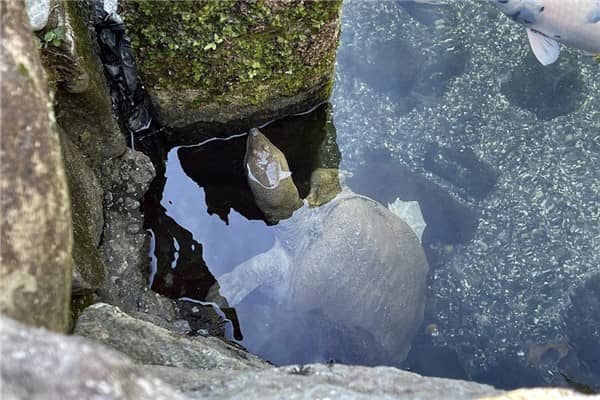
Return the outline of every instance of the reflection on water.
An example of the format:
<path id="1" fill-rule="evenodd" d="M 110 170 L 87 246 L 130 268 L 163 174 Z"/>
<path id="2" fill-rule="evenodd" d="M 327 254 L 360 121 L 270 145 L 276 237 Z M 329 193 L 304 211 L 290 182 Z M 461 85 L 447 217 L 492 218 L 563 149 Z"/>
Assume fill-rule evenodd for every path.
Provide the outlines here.
<path id="1" fill-rule="evenodd" d="M 523 31 L 486 2 L 466 0 L 440 5 L 394 2 L 346 1 L 344 6 L 343 27 L 332 103 L 308 115 L 275 122 L 263 130 L 286 155 L 301 197 L 308 195 L 311 173 L 318 168 L 340 168 L 348 187 L 385 205 L 397 199 L 419 201 L 427 226 L 422 240 L 430 266 L 425 319 L 404 366 L 426 374 L 474 379 L 506 387 L 540 384 L 566 385 L 575 382 L 600 389 L 599 321 L 600 208 L 600 68 L 596 62 L 566 48 L 556 64 L 542 69 L 530 55 Z M 277 234 L 264 221 L 247 185 L 242 164 L 245 148 L 244 137 L 169 150 L 145 206 L 147 222 L 155 237 L 156 272 L 153 289 L 170 296 L 203 299 L 218 277 L 273 246 Z M 370 364 L 382 362 L 371 331 L 358 327 L 338 342 L 325 339 L 340 336 L 340 326 L 316 315 L 266 307 L 265 295 L 258 290 L 236 307 L 241 332 L 255 332 L 255 349 L 273 362 L 325 360 L 343 352 L 351 362 Z M 284 356 L 289 349 L 303 349 Z"/>

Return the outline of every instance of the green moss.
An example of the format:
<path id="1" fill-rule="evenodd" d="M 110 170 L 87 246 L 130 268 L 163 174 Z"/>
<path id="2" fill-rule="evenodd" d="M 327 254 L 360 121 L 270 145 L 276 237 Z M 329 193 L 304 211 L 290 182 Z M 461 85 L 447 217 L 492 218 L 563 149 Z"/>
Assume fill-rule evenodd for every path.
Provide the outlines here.
<path id="1" fill-rule="evenodd" d="M 31 79 L 29 72 L 29 71 L 25 65 L 21 63 L 18 63 L 17 70 L 19 74 L 25 78 L 30 79 Z"/>
<path id="2" fill-rule="evenodd" d="M 175 1 L 129 0 L 124 3 L 124 16 L 145 84 L 165 90 L 193 89 L 198 93 L 191 105 L 198 107 L 205 103 L 238 104 L 258 104 L 273 96 L 292 96 L 303 90 L 316 86 L 331 74 L 335 55 L 336 40 L 323 40 L 323 31 L 329 29 L 330 35 L 335 34 L 335 27 L 327 23 L 337 19 L 342 0 L 305 2 L 295 1 L 288 3 L 267 0 L 245 1 Z"/>

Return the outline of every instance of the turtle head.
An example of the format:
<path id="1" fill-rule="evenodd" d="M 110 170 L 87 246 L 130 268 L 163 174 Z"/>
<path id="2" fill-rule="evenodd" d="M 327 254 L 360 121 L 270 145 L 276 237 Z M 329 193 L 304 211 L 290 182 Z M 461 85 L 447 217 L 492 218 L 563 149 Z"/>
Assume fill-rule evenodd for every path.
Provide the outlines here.
<path id="1" fill-rule="evenodd" d="M 256 127 L 249 131 L 247 139 L 246 151 L 244 163 L 248 183 L 253 194 L 257 205 L 270 223 L 276 223 L 280 220 L 289 218 L 295 210 L 302 206 L 302 202 L 299 196 L 298 191 L 292 179 L 290 170 L 285 155 L 263 134 Z"/>

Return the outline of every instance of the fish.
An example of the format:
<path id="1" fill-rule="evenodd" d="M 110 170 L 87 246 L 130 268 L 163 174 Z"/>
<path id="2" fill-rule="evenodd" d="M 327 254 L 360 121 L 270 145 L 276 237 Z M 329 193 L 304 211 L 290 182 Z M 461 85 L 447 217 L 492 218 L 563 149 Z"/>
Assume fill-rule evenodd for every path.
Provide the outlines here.
<path id="1" fill-rule="evenodd" d="M 582 50 L 589 54 L 600 55 L 600 0 L 488 0 L 514 21 L 525 26 L 532 51 L 539 62 L 543 65 L 548 65 L 553 63 L 559 58 L 560 52 L 559 42 L 565 45 Z"/>
<path id="2" fill-rule="evenodd" d="M 447 0 L 399 0 L 397 1 L 401 3 L 404 2 L 410 2 L 419 4 L 438 5 L 443 5 L 447 4 Z"/>

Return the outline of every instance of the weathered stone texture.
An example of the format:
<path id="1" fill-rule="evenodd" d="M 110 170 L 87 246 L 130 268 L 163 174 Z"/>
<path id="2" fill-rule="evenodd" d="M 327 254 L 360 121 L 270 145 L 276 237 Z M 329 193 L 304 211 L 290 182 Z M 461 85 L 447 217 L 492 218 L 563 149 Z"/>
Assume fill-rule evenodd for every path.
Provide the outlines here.
<path id="1" fill-rule="evenodd" d="M 117 308 L 104 303 L 98 303 L 89 307 L 81 314 L 75 330 L 77 334 L 97 340 L 128 355 L 136 361 L 143 364 L 162 365 L 197 369 L 240 370 L 261 369 L 267 367 L 266 363 L 238 348 L 232 346 L 214 337 L 188 337 L 127 315 Z"/>
<path id="2" fill-rule="evenodd" d="M 108 400 L 118 399 L 145 400 L 179 400 L 184 398 L 172 388 L 151 375 L 146 375 L 141 367 L 136 365 L 124 355 L 82 338 L 53 334 L 41 329 L 30 329 L 4 316 L 0 316 L 0 381 L 0 399 L 52 400 L 76 400 L 85 399 Z"/>
<path id="3" fill-rule="evenodd" d="M 71 281 L 71 254 L 72 240 L 69 198 L 58 135 L 55 129 L 47 85 L 39 55 L 24 8 L 24 3 L 19 1 L 0 1 L 1 19 L 2 55 L 0 61 L 2 104 L 0 118 L 2 129 L 0 164 L 1 213 L 0 310 L 4 313 L 24 322 L 62 332 L 67 326 Z"/>
<path id="4" fill-rule="evenodd" d="M 104 222 L 102 203 L 103 199 L 103 190 L 94 172 L 88 165 L 80 150 L 62 133 L 61 137 L 67 177 L 71 196 L 74 242 L 73 247 L 73 272 L 72 291 L 74 295 L 90 293 L 100 287 L 104 281 L 105 269 L 100 256 L 99 248 Z"/>

